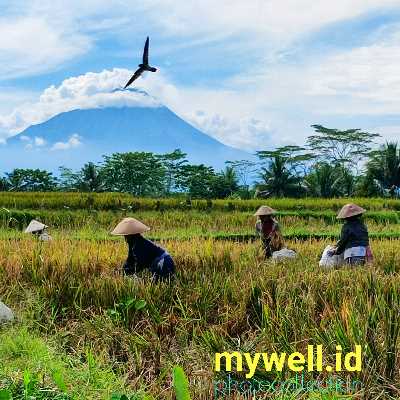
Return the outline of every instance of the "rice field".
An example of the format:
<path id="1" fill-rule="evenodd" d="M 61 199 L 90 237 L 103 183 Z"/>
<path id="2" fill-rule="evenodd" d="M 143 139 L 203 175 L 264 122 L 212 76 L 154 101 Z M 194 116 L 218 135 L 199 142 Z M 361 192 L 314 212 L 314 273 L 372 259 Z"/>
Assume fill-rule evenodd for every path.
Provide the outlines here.
<path id="1" fill-rule="evenodd" d="M 17 321 L 0 329 L 0 387 L 13 392 L 15 398 L 23 398 L 29 388 L 36 390 L 34 399 L 124 399 L 176 399 L 171 376 L 173 367 L 180 364 L 187 376 L 192 399 L 270 399 L 396 399 L 400 398 L 399 369 L 400 254 L 399 203 L 391 200 L 357 199 L 358 203 L 371 210 L 365 218 L 373 237 L 371 244 L 375 257 L 374 264 L 364 267 L 323 271 L 317 264 L 324 247 L 332 242 L 341 229 L 333 214 L 347 199 L 278 199 L 265 202 L 280 211 L 278 218 L 286 237 L 286 245 L 300 254 L 296 260 L 279 263 L 264 259 L 259 241 L 254 237 L 254 210 L 261 201 L 235 201 L 233 209 L 229 202 L 214 202 L 207 208 L 159 207 L 156 201 L 180 205 L 180 200 L 137 200 L 125 195 L 93 195 L 92 209 L 82 206 L 85 195 L 42 194 L 0 194 L 0 208 L 4 206 L 0 219 L 0 299 L 15 310 Z M 360 343 L 363 354 L 362 372 L 309 372 L 305 380 L 326 382 L 330 379 L 356 380 L 361 383 L 351 395 L 334 391 L 289 391 L 248 396 L 236 392 L 216 397 L 215 382 L 226 379 L 227 375 L 213 370 L 215 352 L 304 352 L 309 344 L 323 344 L 328 361 L 333 358 L 337 344 L 348 352 Z M 147 236 L 156 238 L 176 260 L 177 278 L 171 283 L 153 284 L 146 272 L 135 278 L 123 277 L 120 272 L 127 250 L 122 239 L 111 237 L 108 232 L 121 216 L 136 216 L 153 228 Z M 34 216 L 51 226 L 52 242 L 41 243 L 21 231 Z M 269 372 L 258 369 L 255 377 L 266 381 L 291 379 L 293 371 Z M 147 205 L 135 210 L 113 209 L 119 198 L 122 205 L 138 203 Z M 245 372 L 232 372 L 232 378 L 239 382 L 246 382 Z"/>

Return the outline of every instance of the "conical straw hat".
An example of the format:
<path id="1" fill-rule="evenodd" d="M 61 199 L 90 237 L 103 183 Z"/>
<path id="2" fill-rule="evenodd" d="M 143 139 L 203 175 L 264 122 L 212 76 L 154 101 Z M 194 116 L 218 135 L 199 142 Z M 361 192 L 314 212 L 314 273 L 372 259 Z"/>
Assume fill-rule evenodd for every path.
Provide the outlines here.
<path id="1" fill-rule="evenodd" d="M 111 233 L 114 235 L 131 235 L 143 233 L 149 230 L 150 230 L 150 228 L 141 222 L 137 220 L 134 218 L 124 218 L 114 229 Z"/>
<path id="2" fill-rule="evenodd" d="M 362 214 L 366 212 L 367 211 L 363 208 L 355 204 L 352 203 L 344 205 L 337 216 L 337 219 L 343 219 Z"/>
<path id="3" fill-rule="evenodd" d="M 254 215 L 256 216 L 271 215 L 275 214 L 276 212 L 277 211 L 271 208 L 272 207 L 265 206 L 261 206 L 256 212 Z"/>
<path id="4" fill-rule="evenodd" d="M 36 220 L 32 220 L 28 226 L 25 231 L 25 233 L 32 233 L 40 231 L 46 228 L 48 228 L 48 226 Z"/>

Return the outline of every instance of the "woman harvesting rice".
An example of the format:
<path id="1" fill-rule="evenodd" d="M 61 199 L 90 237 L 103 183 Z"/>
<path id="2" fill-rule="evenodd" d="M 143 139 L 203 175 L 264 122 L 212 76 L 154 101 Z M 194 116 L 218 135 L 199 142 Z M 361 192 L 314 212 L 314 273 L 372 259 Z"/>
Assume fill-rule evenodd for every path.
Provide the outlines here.
<path id="1" fill-rule="evenodd" d="M 52 237 L 48 234 L 46 230 L 49 227 L 39 221 L 33 219 L 28 226 L 25 231 L 25 233 L 32 233 L 38 240 L 43 241 L 51 241 Z"/>
<path id="2" fill-rule="evenodd" d="M 259 218 L 256 224 L 256 232 L 259 234 L 262 241 L 266 257 L 268 258 L 272 257 L 273 252 L 281 250 L 283 247 L 283 239 L 278 222 L 272 217 L 276 212 L 275 210 L 267 206 L 261 206 L 254 215 Z"/>
<path id="3" fill-rule="evenodd" d="M 366 210 L 355 204 L 349 203 L 351 204 L 344 205 L 336 218 L 344 220 L 340 238 L 334 249 L 329 252 L 329 255 L 338 255 L 344 253 L 344 262 L 351 265 L 361 265 L 373 258 L 369 246 L 369 239 L 368 230 L 361 218 L 362 214 L 366 212 Z"/>
<path id="4" fill-rule="evenodd" d="M 124 236 L 128 246 L 128 257 L 123 267 L 124 273 L 128 275 L 132 275 L 145 269 L 149 269 L 152 274 L 155 281 L 171 277 L 175 271 L 175 266 L 172 257 L 162 248 L 158 246 L 151 241 L 143 237 L 141 234 L 151 229 L 141 222 L 133 218 L 124 218 L 115 228 L 111 234 Z"/>

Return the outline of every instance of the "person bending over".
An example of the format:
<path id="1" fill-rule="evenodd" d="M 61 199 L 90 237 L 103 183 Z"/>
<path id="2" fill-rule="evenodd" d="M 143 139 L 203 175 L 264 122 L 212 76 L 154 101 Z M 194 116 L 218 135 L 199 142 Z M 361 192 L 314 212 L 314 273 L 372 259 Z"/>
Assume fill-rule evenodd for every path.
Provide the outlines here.
<path id="1" fill-rule="evenodd" d="M 128 247 L 128 256 L 123 266 L 123 272 L 127 275 L 133 275 L 147 268 L 152 273 L 154 281 L 164 280 L 173 276 L 175 272 L 175 265 L 173 260 L 166 250 L 157 245 L 151 241 L 143 237 L 141 234 L 151 229 L 141 222 L 133 218 L 124 218 L 115 228 L 111 234 L 124 236 Z"/>

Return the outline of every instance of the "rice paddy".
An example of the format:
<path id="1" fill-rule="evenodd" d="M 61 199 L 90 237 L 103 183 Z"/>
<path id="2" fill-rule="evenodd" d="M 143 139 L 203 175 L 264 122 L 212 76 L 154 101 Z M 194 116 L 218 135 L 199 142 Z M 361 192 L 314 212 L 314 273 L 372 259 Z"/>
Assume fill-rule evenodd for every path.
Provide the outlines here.
<path id="1" fill-rule="evenodd" d="M 362 372 L 309 372 L 305 380 L 326 382 L 331 378 L 361 382 L 352 394 L 321 390 L 258 394 L 255 398 L 237 392 L 218 397 L 226 399 L 264 398 L 287 399 L 334 399 L 339 398 L 400 399 L 399 371 L 400 245 L 399 201 L 360 198 L 355 201 L 372 211 L 365 216 L 372 238 L 371 245 L 375 256 L 374 263 L 365 267 L 323 271 L 317 263 L 325 246 L 331 243 L 341 229 L 333 214 L 347 199 L 275 199 L 265 202 L 280 211 L 278 218 L 286 237 L 286 245 L 300 254 L 296 260 L 279 263 L 264 259 L 260 244 L 254 236 L 254 211 L 262 201 L 243 201 L 193 202 L 190 209 L 184 200 L 139 200 L 126 195 L 33 194 L 0 194 L 0 208 L 5 207 L 0 217 L 0 299 L 15 310 L 17 317 L 15 324 L 0 329 L 0 388 L 23 394 L 26 381 L 38 389 L 34 398 L 85 399 L 118 399 L 126 395 L 128 399 L 174 399 L 176 394 L 172 386 L 172 369 L 178 364 L 186 372 L 192 399 L 216 399 L 215 382 L 226 379 L 227 375 L 213 370 L 215 352 L 304 352 L 309 344 L 323 344 L 328 361 L 332 359 L 338 344 L 347 352 L 360 343 L 363 353 Z M 147 271 L 135 278 L 123 277 L 120 272 L 127 250 L 123 240 L 109 236 L 108 232 L 122 216 L 136 216 L 153 228 L 147 236 L 156 238 L 176 260 L 177 274 L 174 282 L 153 284 Z M 21 232 L 31 218 L 38 218 L 51 226 L 52 242 L 42 243 Z M 293 376 L 292 371 L 266 372 L 260 369 L 256 373 L 257 379 L 285 381 Z M 232 379 L 245 383 L 245 372 L 232 372 Z M 90 207 L 85 206 L 86 198 L 92 198 Z M 128 209 L 129 204 L 139 205 Z"/>

